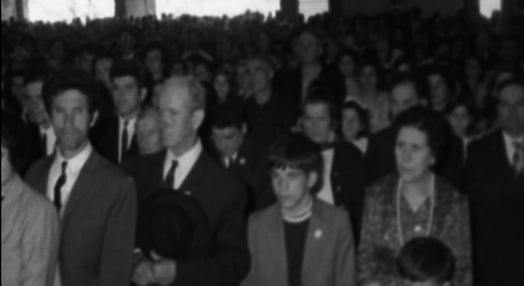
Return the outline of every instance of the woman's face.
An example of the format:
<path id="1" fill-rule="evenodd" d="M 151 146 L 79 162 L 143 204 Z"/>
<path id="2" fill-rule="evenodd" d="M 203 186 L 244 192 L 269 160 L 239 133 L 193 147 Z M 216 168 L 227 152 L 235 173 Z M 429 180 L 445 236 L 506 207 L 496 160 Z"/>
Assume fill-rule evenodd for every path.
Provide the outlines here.
<path id="1" fill-rule="evenodd" d="M 400 129 L 397 139 L 395 149 L 397 168 L 400 175 L 407 180 L 411 180 L 419 178 L 427 172 L 434 163 L 435 159 L 430 148 L 427 134 L 416 128 L 407 126 Z"/>
<path id="2" fill-rule="evenodd" d="M 358 133 L 362 130 L 362 126 L 357 112 L 353 109 L 345 109 L 342 114 L 342 129 L 343 135 L 345 140 L 349 142 L 357 139 L 357 137 Z"/>
<path id="3" fill-rule="evenodd" d="M 466 131 L 471 122 L 471 115 L 465 106 L 457 106 L 448 116 L 448 120 L 450 123 L 454 132 L 457 136 L 462 137 L 466 136 Z"/>
<path id="4" fill-rule="evenodd" d="M 345 78 L 353 77 L 354 75 L 355 67 L 355 63 L 352 57 L 347 55 L 340 58 L 338 65 L 339 69 L 339 70 Z"/>

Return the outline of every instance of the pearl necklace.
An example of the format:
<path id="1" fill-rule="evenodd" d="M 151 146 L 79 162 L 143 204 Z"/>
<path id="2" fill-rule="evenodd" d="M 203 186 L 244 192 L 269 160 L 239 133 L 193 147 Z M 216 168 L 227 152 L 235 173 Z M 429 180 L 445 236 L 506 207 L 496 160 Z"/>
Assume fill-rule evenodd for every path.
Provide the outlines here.
<path id="1" fill-rule="evenodd" d="M 400 178 L 397 189 L 397 209 L 396 207 L 397 215 L 397 224 L 399 240 L 402 246 L 404 243 L 404 239 L 401 220 L 401 212 L 400 207 L 401 199 L 400 201 L 401 195 L 401 191 L 403 184 L 402 178 Z M 427 229 L 426 236 L 430 235 L 434 217 L 435 199 L 436 194 L 435 191 L 435 177 L 433 174 L 431 178 L 430 203 L 431 203 L 430 210 L 430 214 L 426 229 Z"/>

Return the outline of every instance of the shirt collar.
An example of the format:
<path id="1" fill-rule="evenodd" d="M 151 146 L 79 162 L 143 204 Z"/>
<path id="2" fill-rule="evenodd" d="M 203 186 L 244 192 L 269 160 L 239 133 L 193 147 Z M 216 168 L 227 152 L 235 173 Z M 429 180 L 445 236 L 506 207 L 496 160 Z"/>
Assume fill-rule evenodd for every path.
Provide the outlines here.
<path id="1" fill-rule="evenodd" d="M 194 164 L 200 155 L 203 149 L 203 148 L 202 144 L 200 140 L 197 140 L 196 144 L 189 150 L 178 158 L 174 155 L 172 151 L 168 149 L 166 158 L 166 162 L 170 165 L 172 161 L 176 160 L 178 163 L 178 168 L 187 169 L 191 169 L 191 168 Z"/>
<path id="2" fill-rule="evenodd" d="M 73 173 L 79 173 L 82 168 L 85 164 L 90 156 L 93 150 L 93 149 L 90 143 L 88 143 L 86 147 L 78 154 L 74 157 L 67 160 L 61 155 L 59 151 L 56 152 L 55 163 L 56 164 L 60 164 L 65 161 L 67 161 L 67 169 L 71 171 Z"/>
<path id="3" fill-rule="evenodd" d="M 39 127 L 40 132 L 42 135 L 45 134 L 47 135 L 54 131 L 52 127 L 53 126 L 48 126 L 50 127 L 46 128 L 41 125 Z"/>
<path id="4" fill-rule="evenodd" d="M 125 125 L 126 120 L 129 123 L 128 124 L 128 128 L 133 129 L 134 129 L 135 124 L 137 119 L 137 117 L 135 116 L 129 119 L 123 119 L 123 118 L 119 116 L 119 126 L 121 126 L 123 128 Z"/>

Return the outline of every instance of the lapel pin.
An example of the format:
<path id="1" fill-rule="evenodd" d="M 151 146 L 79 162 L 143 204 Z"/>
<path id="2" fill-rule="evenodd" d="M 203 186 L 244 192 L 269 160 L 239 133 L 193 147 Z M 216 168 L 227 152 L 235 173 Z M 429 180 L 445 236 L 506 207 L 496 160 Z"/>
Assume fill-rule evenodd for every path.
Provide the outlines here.
<path id="1" fill-rule="evenodd" d="M 321 238 L 323 234 L 322 230 L 318 229 L 314 232 L 314 235 L 315 239 L 319 239 Z"/>
<path id="2" fill-rule="evenodd" d="M 246 163 L 246 162 L 245 158 L 240 158 L 239 162 L 241 166 L 242 165 L 245 165 Z"/>

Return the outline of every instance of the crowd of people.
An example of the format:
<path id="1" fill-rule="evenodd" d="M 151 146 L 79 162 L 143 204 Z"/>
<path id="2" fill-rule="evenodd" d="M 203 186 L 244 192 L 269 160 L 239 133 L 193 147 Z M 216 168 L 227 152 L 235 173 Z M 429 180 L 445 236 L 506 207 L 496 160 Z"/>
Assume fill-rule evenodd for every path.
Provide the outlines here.
<path id="1" fill-rule="evenodd" d="M 498 17 L 489 20 L 462 11 L 453 16 L 422 15 L 420 8 L 370 16 L 357 16 L 339 19 L 326 14 L 313 17 L 307 21 L 249 13 L 233 18 L 173 16 L 77 21 L 70 23 L 2 22 L 2 285 L 41 286 L 254 285 L 360 285 L 364 286 L 411 285 L 524 285 L 521 259 L 524 254 L 524 41 L 522 34 L 500 31 Z M 522 31 L 523 21 L 513 20 L 514 31 Z"/>

